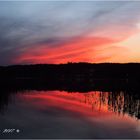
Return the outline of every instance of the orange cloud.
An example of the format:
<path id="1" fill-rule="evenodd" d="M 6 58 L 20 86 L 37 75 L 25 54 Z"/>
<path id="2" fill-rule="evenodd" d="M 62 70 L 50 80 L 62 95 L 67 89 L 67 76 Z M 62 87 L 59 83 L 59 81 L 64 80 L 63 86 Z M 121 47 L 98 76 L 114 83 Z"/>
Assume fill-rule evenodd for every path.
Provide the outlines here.
<path id="1" fill-rule="evenodd" d="M 38 44 L 33 46 L 27 46 L 26 49 L 24 48 L 23 52 L 13 59 L 13 63 L 19 64 L 24 63 L 22 64 L 33 63 L 52 63 L 59 64 L 57 63 L 77 62 L 87 62 L 94 63 L 94 62 L 98 63 L 103 62 L 117 62 L 121 63 L 130 62 L 139 62 L 140 60 L 140 56 L 139 58 L 140 53 L 139 44 L 140 44 L 139 40 L 140 34 L 136 32 L 136 33 L 130 36 L 126 36 L 128 37 L 120 40 L 113 39 L 102 37 L 81 37 L 70 40 L 67 42 L 59 44 L 51 45 L 46 43 L 42 44 Z"/>
<path id="2" fill-rule="evenodd" d="M 14 62 L 19 63 L 58 63 L 77 62 L 82 61 L 87 62 L 97 62 L 103 58 L 107 58 L 111 56 L 103 56 L 102 58 L 102 50 L 104 50 L 104 47 L 102 46 L 113 43 L 113 40 L 105 38 L 94 37 L 90 37 L 86 38 L 86 37 L 84 38 L 80 38 L 70 41 L 69 42 L 62 45 L 55 46 L 51 46 L 47 44 L 32 46 L 34 47 L 27 47 L 29 48 L 15 59 L 14 58 Z"/>

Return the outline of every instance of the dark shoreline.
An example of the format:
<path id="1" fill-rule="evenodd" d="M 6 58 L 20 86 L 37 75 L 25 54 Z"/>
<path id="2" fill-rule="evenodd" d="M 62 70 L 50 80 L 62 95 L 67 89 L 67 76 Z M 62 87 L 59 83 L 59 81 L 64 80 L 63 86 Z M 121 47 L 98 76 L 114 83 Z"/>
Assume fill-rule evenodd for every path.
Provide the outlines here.
<path id="1" fill-rule="evenodd" d="M 106 78 L 111 79 L 136 79 L 140 78 L 140 63 L 128 63 L 124 64 L 114 63 L 101 63 L 97 64 L 85 63 L 69 63 L 67 64 L 44 64 L 26 65 L 22 65 L 4 66 L 0 66 L 0 77 L 3 78 L 28 78 L 62 78 L 60 79 L 67 78 L 78 78 L 80 79 L 85 78 L 102 79 Z"/>
<path id="2" fill-rule="evenodd" d="M 140 87 L 140 64 L 138 63 L 119 64 L 105 63 L 98 64 L 82 63 L 69 63 L 67 64 L 58 64 L 60 65 L 52 64 L 48 64 L 26 65 L 18 65 L 12 66 L 0 67 L 0 82 L 1 88 L 6 87 L 10 89 L 10 88 L 17 89 L 41 89 L 64 90 L 72 92 L 78 91 L 81 92 L 93 91 L 97 90 L 102 91 L 127 91 L 134 92 L 139 95 Z"/>

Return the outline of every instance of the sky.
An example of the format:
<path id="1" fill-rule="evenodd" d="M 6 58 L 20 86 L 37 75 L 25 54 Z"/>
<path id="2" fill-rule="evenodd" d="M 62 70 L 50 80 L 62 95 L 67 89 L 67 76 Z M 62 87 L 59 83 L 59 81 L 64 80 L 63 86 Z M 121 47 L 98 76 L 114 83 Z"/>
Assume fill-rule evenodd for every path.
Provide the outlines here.
<path id="1" fill-rule="evenodd" d="M 71 62 L 82 62 L 99 63 L 106 62 L 117 63 L 140 62 L 140 1 L 71 1 L 14 1 L 0 1 L 0 65 L 26 64 L 47 63 L 51 63 L 55 64 Z"/>

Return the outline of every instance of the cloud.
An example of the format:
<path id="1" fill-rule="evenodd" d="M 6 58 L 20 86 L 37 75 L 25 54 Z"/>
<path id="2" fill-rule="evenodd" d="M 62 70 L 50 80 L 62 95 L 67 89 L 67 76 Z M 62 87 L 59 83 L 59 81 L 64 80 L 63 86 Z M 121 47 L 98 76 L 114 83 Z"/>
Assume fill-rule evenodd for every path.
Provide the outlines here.
<path id="1" fill-rule="evenodd" d="M 114 2 L 108 1 L 102 2 L 104 1 L 87 1 L 89 2 L 81 1 L 72 1 L 52 2 L 48 1 L 40 2 L 9 2 L 5 2 L 1 1 L 0 4 L 0 58 L 1 56 L 0 64 L 11 64 L 11 58 L 15 57 L 15 58 L 21 54 L 22 55 L 30 48 L 29 50 L 33 49 L 33 46 L 41 46 L 41 44 L 47 44 L 50 48 L 64 46 L 65 42 L 70 42 L 79 38 L 84 37 L 93 37 L 109 38 L 113 40 L 119 41 L 135 33 L 136 29 L 137 29 L 136 24 L 140 17 L 140 7 L 140 2 L 122 2 L 116 1 Z"/>
<path id="2" fill-rule="evenodd" d="M 61 44 L 56 47 L 52 47 L 47 44 L 38 45 L 30 47 L 27 47 L 26 51 L 21 55 L 21 54 L 16 58 L 13 60 L 15 64 L 16 63 L 60 63 L 75 62 L 84 61 L 88 62 L 92 61 L 96 62 L 99 60 L 97 59 L 96 58 L 97 52 L 98 50 L 102 50 L 104 45 L 110 44 L 114 41 L 106 38 L 95 37 L 90 38 L 92 37 L 85 38 L 87 37 L 82 37 L 74 40 L 69 40 L 69 41 L 64 43 L 63 45 Z M 100 59 L 100 54 L 99 57 Z"/>

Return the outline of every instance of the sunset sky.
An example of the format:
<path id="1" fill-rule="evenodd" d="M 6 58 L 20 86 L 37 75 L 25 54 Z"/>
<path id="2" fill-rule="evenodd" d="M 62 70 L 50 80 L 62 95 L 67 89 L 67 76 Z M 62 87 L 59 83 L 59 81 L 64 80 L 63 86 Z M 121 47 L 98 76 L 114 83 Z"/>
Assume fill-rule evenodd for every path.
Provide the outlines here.
<path id="1" fill-rule="evenodd" d="M 140 62 L 140 1 L 131 2 L 125 1 L 111 1 L 74 1 L 61 1 L 27 2 L 28 1 L 20 2 L 1 1 L 0 4 L 0 65 L 24 64 L 47 63 L 52 63 L 59 64 L 57 63 L 78 62 L 89 62 L 93 63 L 108 62 L 117 62 L 121 63 L 134 62 Z"/>

